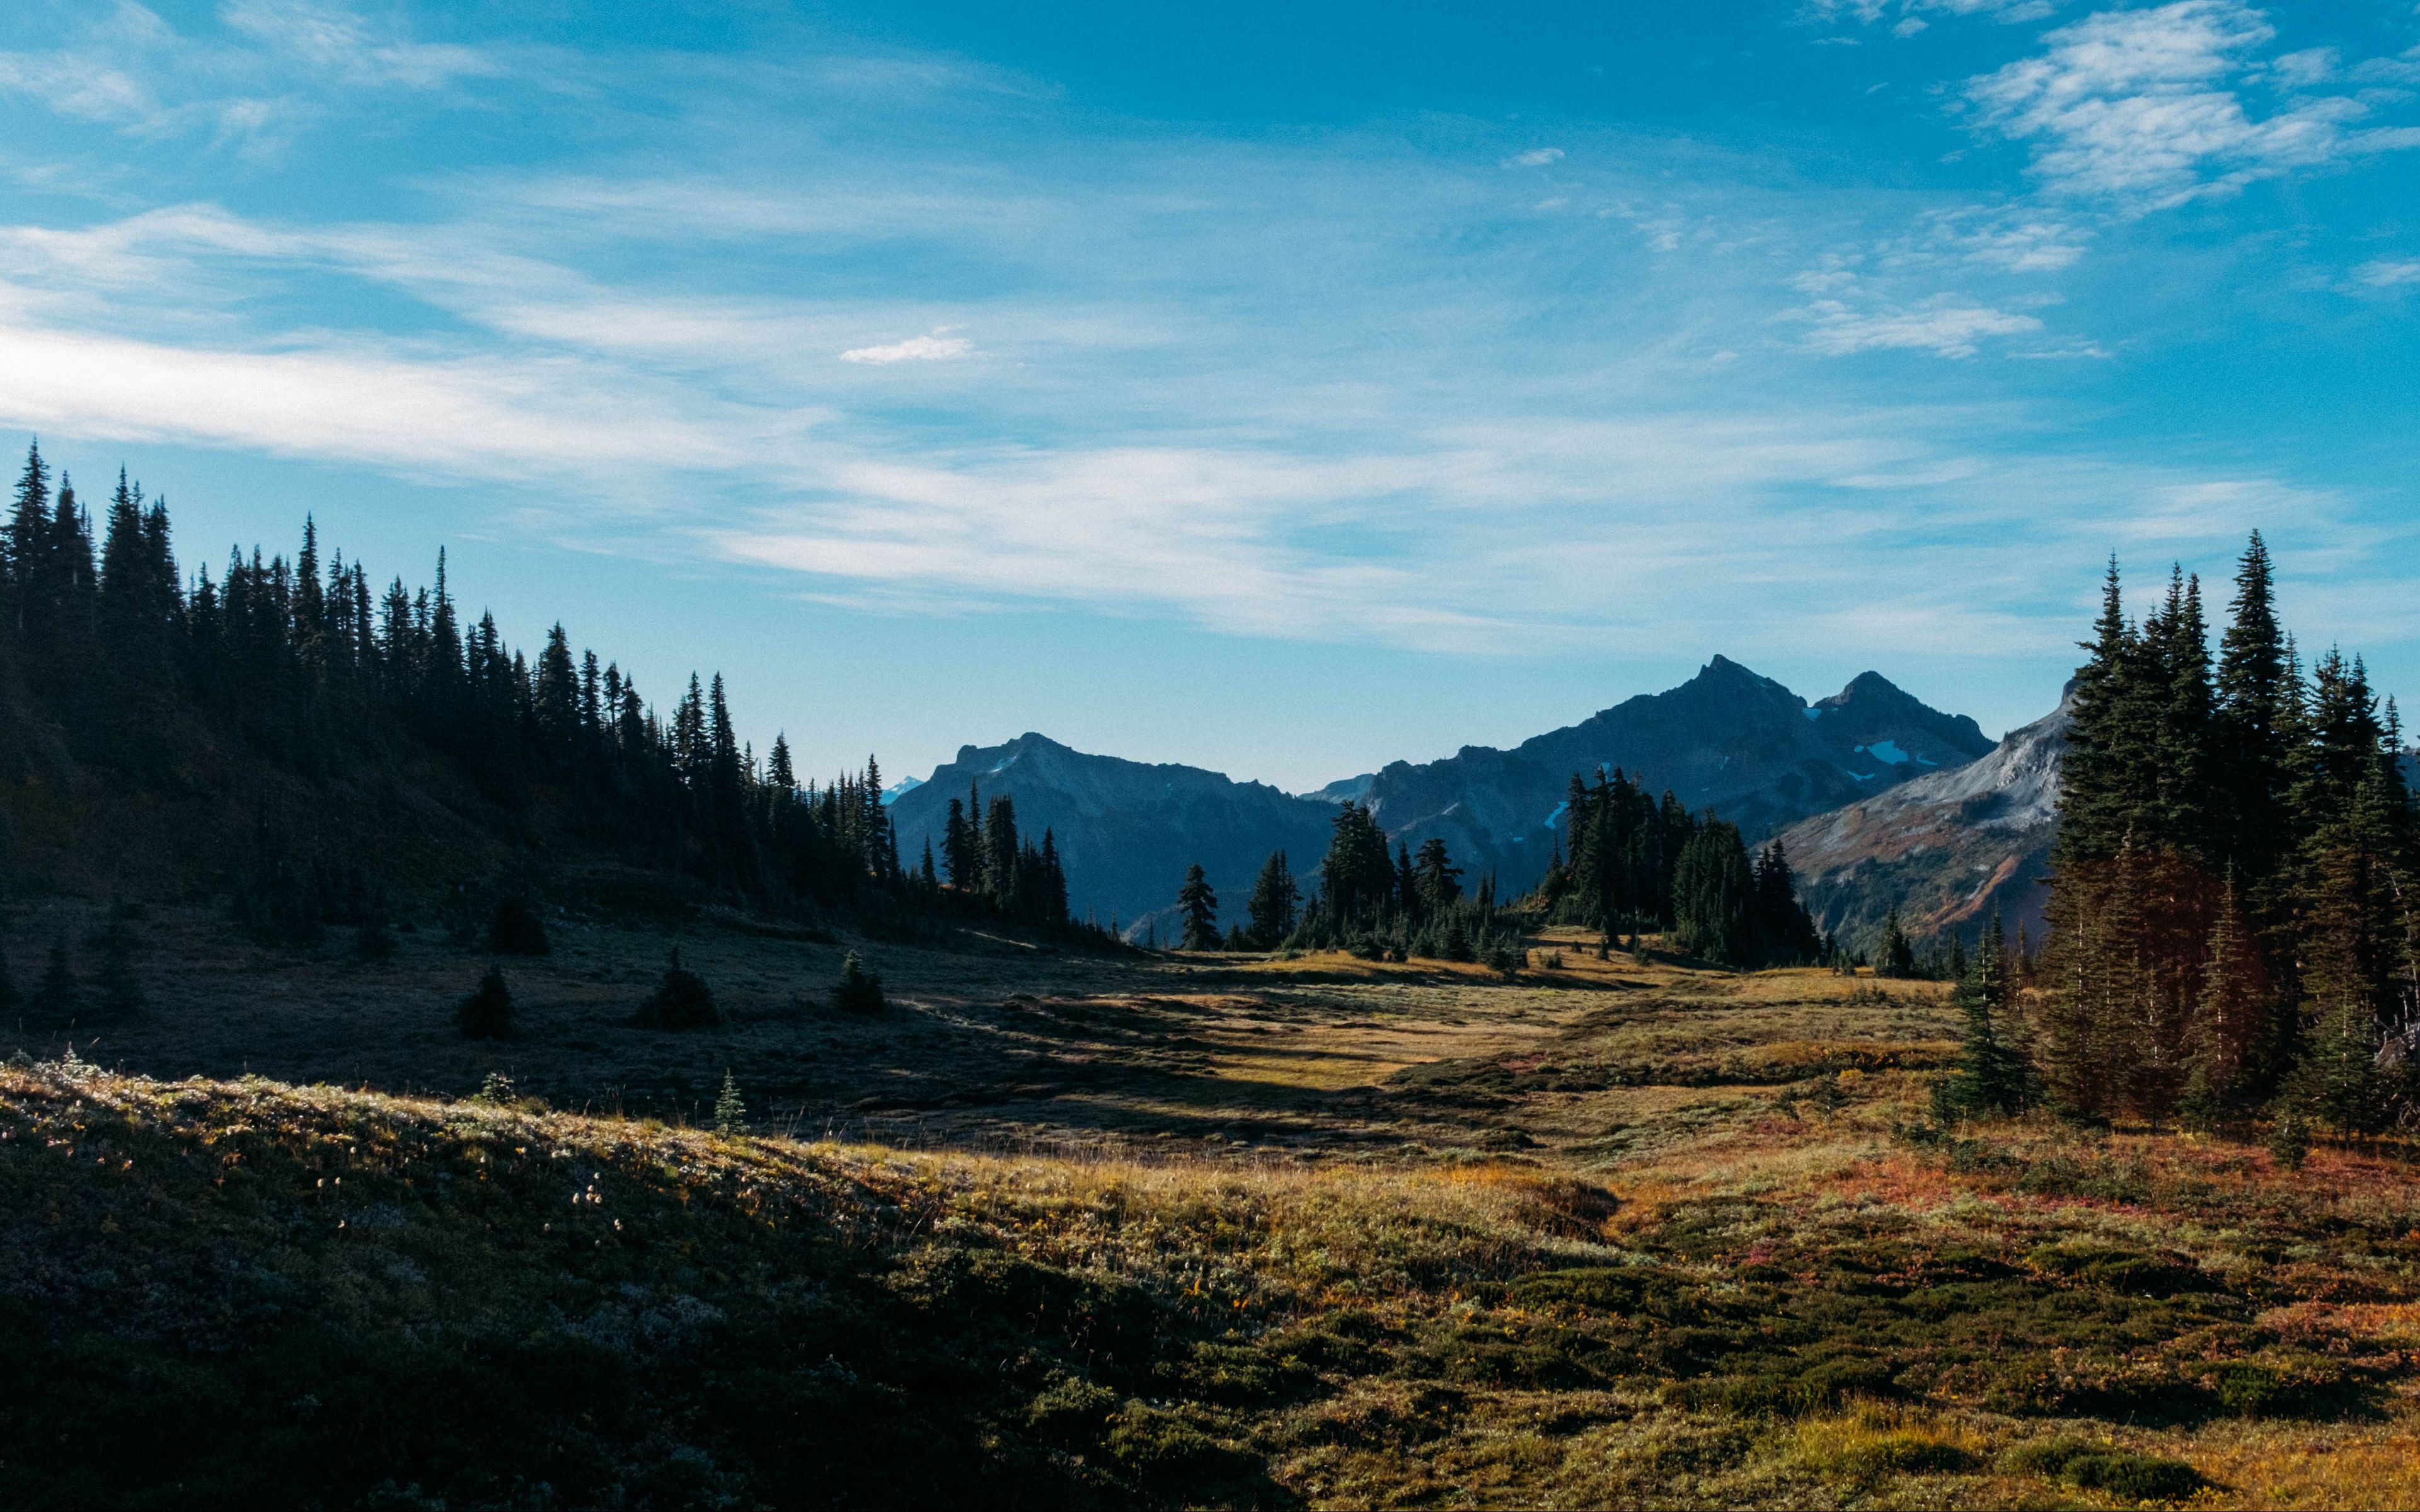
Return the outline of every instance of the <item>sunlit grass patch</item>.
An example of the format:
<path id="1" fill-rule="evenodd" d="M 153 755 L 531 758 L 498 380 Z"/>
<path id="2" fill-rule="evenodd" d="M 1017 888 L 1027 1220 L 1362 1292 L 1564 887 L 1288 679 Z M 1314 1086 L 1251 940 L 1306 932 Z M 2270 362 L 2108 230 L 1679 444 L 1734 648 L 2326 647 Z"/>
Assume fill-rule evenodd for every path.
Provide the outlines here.
<path id="1" fill-rule="evenodd" d="M 1864 1485 L 1892 1474 L 1931 1475 L 1956 1473 L 1974 1469 L 1986 1462 L 1988 1444 L 1966 1427 L 1925 1412 L 1869 1403 L 1846 1413 L 1807 1419 L 1797 1425 L 1791 1437 L 1791 1456 L 1796 1462 L 1827 1478 Z"/>

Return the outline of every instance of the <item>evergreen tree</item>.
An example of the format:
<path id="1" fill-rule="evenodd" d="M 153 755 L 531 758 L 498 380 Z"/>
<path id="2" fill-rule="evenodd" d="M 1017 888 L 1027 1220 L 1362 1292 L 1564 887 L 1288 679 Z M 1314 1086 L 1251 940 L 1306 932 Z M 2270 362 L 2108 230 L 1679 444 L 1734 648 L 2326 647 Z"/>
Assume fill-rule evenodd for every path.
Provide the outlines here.
<path id="1" fill-rule="evenodd" d="M 950 886 L 964 896 L 976 892 L 979 872 L 978 850 L 973 833 L 968 826 L 967 812 L 959 799 L 953 797 L 948 802 L 943 839 L 943 861 Z"/>
<path id="2" fill-rule="evenodd" d="M 1014 803 L 1006 794 L 992 798 L 982 829 L 985 882 L 994 903 L 1005 914 L 1016 915 L 1020 905 L 1018 857 L 1020 847 Z"/>
<path id="3" fill-rule="evenodd" d="M 1052 830 L 1046 826 L 1039 853 L 1042 922 L 1055 927 L 1065 926 L 1071 921 L 1066 879 Z M 929 879 L 930 862 L 928 850 L 926 871 Z"/>
<path id="4" fill-rule="evenodd" d="M 701 977 L 684 967 L 677 946 L 671 951 L 668 966 L 655 992 L 642 1004 L 635 1020 L 641 1026 L 665 1030 L 685 1030 L 715 1026 L 721 1021 L 711 992 Z"/>
<path id="5" fill-rule="evenodd" d="M 2297 701 L 2283 632 L 2274 613 L 2273 566 L 2262 537 L 2256 531 L 2240 561 L 2229 625 L 2223 638 L 2215 678 L 2214 758 L 2222 778 L 2227 860 L 2255 908 L 2273 903 L 2274 881 L 2294 845 L 2294 826 L 2287 803 Z"/>
<path id="6" fill-rule="evenodd" d="M 1187 951 L 1216 950 L 1221 945 L 1216 920 L 1218 901 L 1202 866 L 1197 863 L 1189 867 L 1177 899 L 1183 920 L 1179 949 Z"/>
<path id="7" fill-rule="evenodd" d="M 2038 1099 L 2036 1074 L 2017 1040 L 2020 1020 L 2013 975 L 2001 922 L 1997 915 L 1961 977 L 1953 996 L 1964 1018 L 1958 1067 L 1934 1088 L 1935 1115 L 1946 1119 L 2007 1115 L 2024 1110 Z"/>
<path id="8" fill-rule="evenodd" d="M 466 1039 L 486 1040 L 508 1038 L 514 1029 L 514 1005 L 500 967 L 491 966 L 488 968 L 477 988 L 458 1005 L 456 1018 L 458 1030 Z"/>
<path id="9" fill-rule="evenodd" d="M 832 991 L 832 1004 L 838 1011 L 862 1013 L 878 1011 L 885 1008 L 886 1001 L 879 975 L 867 970 L 855 950 L 845 953 L 840 977 Z"/>
<path id="10" fill-rule="evenodd" d="M 1287 862 L 1286 853 L 1281 849 L 1272 853 L 1263 868 L 1247 905 L 1252 941 L 1262 949 L 1276 949 L 1295 931 L 1299 894 Z"/>
<path id="11" fill-rule="evenodd" d="M 1424 841 L 1418 856 L 1406 869 L 1411 876 L 1411 889 L 1405 897 L 1416 900 L 1421 913 L 1441 913 L 1450 908 L 1460 900 L 1462 869 L 1451 865 L 1445 841 L 1440 837 L 1433 837 Z"/>
<path id="12" fill-rule="evenodd" d="M 1332 821 L 1331 843 L 1321 866 L 1323 911 L 1332 929 L 1344 932 L 1372 925 L 1388 907 L 1399 883 L 1383 832 L 1369 813 L 1356 801 L 1346 799 Z"/>
<path id="13" fill-rule="evenodd" d="M 1749 861 L 1736 826 L 1710 817 L 1683 847 L 1672 883 L 1673 948 L 1726 965 L 1744 967 L 1759 964 L 1755 924 L 1756 883 Z"/>
<path id="14" fill-rule="evenodd" d="M 14 494 L 10 518 L 6 528 L 5 559 L 8 579 L 15 591 L 13 609 L 19 616 L 14 627 L 21 637 L 24 632 L 23 590 L 28 579 L 39 571 L 47 549 L 51 522 L 51 471 L 35 443 L 31 443 Z"/>
<path id="15" fill-rule="evenodd" d="M 735 1136 L 747 1133 L 746 1108 L 732 1072 L 727 1067 L 725 1077 L 713 1108 L 713 1128 L 717 1135 Z"/>
<path id="16" fill-rule="evenodd" d="M 2240 1101 L 2245 1089 L 2246 1071 L 2258 1047 L 2268 1041 L 2269 987 L 2263 961 L 2242 894 L 2228 874 L 2209 939 L 2202 996 L 2191 1025 L 2185 1047 L 2186 1081 L 2179 1107 L 2202 1123 L 2215 1120 Z"/>
<path id="17" fill-rule="evenodd" d="M 2377 1063 L 2388 1032 L 2402 1017 L 2410 973 L 2412 921 L 2403 902 L 2408 887 L 2384 783 L 2375 777 L 2360 785 L 2350 802 L 2314 838 L 2309 848 L 2307 903 L 2302 924 L 2304 1052 L 2288 1091 L 2298 1107 L 2312 1119 L 2349 1133 L 2372 1134 L 2389 1121 L 2393 1090 Z"/>
<path id="18" fill-rule="evenodd" d="M 581 661 L 578 709 L 579 737 L 582 753 L 593 760 L 604 745 L 610 709 L 598 658 L 593 650 L 583 650 Z M 786 757 L 786 748 L 777 734 L 777 755 Z M 365 582 L 359 591 L 366 594 Z"/>
<path id="19" fill-rule="evenodd" d="M 1887 913 L 1881 940 L 1874 953 L 1874 974 L 1877 978 L 1903 979 L 1916 976 L 1916 967 L 1912 946 L 1901 925 L 1895 904 Z"/>
<path id="20" fill-rule="evenodd" d="M 2105 577 L 2102 612 L 2094 626 L 2094 640 L 2083 643 L 2089 656 L 2073 680 L 2058 803 L 2060 820 L 2052 859 L 2055 870 L 2064 873 L 2114 855 L 2129 834 L 2138 831 L 2134 810 L 2143 783 L 2134 744 L 2134 703 L 2128 678 L 2136 662 L 2136 636 L 2125 618 L 2118 568 L 2113 557 Z"/>
<path id="21" fill-rule="evenodd" d="M 1470 962 L 1476 960 L 1476 952 L 1461 909 L 1451 909 L 1445 914 L 1442 925 L 1436 932 L 1435 954 L 1437 958 L 1457 962 Z"/>
<path id="22" fill-rule="evenodd" d="M 566 768 L 579 748 L 582 729 L 580 676 L 563 626 L 558 621 L 551 627 L 534 676 L 533 700 L 540 748 L 550 763 Z"/>
<path id="23" fill-rule="evenodd" d="M 62 939 L 54 942 L 48 954 L 45 970 L 34 994 L 33 1006 L 37 1018 L 51 1027 L 65 1027 L 76 1019 L 82 1007 L 80 987 L 71 966 L 66 942 Z"/>
<path id="24" fill-rule="evenodd" d="M 1776 837 L 1759 854 L 1752 870 L 1751 930 L 1759 958 L 1764 964 L 1808 964 L 1821 961 L 1827 953 L 1808 913 L 1797 897 L 1794 878 L 1782 840 Z"/>
<path id="25" fill-rule="evenodd" d="M 140 945 L 125 907 L 113 903 L 98 942 L 97 983 L 100 991 L 97 1008 L 101 1016 L 116 1021 L 139 1015 L 145 1003 L 134 964 Z"/>

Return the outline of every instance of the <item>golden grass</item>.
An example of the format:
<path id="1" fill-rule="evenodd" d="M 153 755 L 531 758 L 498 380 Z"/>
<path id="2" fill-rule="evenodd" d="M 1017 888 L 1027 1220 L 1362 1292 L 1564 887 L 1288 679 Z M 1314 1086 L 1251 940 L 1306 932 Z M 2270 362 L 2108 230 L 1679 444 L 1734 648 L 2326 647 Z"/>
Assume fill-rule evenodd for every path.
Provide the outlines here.
<path id="1" fill-rule="evenodd" d="M 507 1067 L 574 1106 L 608 1079 L 676 1090 L 733 1072 L 762 1113 L 806 1105 L 808 1136 L 843 1097 L 877 1103 L 865 1119 L 897 1106 L 929 1121 L 902 1138 L 720 1138 L 672 1123 L 324 1088 L 82 1075 L 76 1094 L 97 1107 L 222 1109 L 211 1149 L 325 1118 L 411 1132 L 457 1129 L 501 1165 L 551 1151 L 778 1223 L 803 1192 L 856 1242 L 906 1257 L 969 1243 L 1214 1309 L 1235 1324 L 1229 1349 L 1351 1311 L 1399 1333 L 1388 1366 L 1326 1371 L 1303 1400 L 1228 1409 L 1219 1428 L 1307 1505 L 2090 1505 L 2096 1494 L 1999 1470 L 2009 1445 L 2069 1430 L 2188 1461 L 2212 1481 L 2212 1506 L 2420 1506 L 2420 1430 L 2407 1396 L 2420 1356 L 2420 1210 L 2399 1147 L 2320 1148 L 2293 1174 L 2253 1147 L 2177 1133 L 2090 1134 L 2040 1117 L 1951 1132 L 1978 1160 L 1910 1140 L 1953 1026 L 1939 987 L 1796 970 L 1737 975 L 1588 955 L 1575 932 L 1546 931 L 1567 965 L 1506 983 L 1480 969 L 1359 962 L 978 960 L 883 948 L 899 1009 L 865 1022 L 789 1007 L 830 950 L 720 937 L 685 955 L 713 972 L 736 1022 L 696 1041 L 621 1029 L 611 1015 L 649 980 L 659 937 L 599 933 L 520 973 L 535 1026 L 521 1042 L 422 1045 L 464 964 L 419 939 L 391 972 L 324 960 L 260 968 L 231 947 L 198 952 L 224 978 L 190 1011 L 161 987 L 127 1054 L 140 1067 L 190 1070 L 250 1057 L 302 1081 L 364 1065 L 442 1064 L 450 1091 Z M 2355 1362 L 2390 1383 L 2375 1412 L 2247 1421 L 2219 1413 L 2167 1428 L 1988 1409 L 1968 1397 L 1831 1401 L 1796 1412 L 1709 1406 L 1683 1391 L 1721 1364 L 1544 1388 L 1517 1377 L 1461 1377 L 1465 1332 L 1517 1353 L 1580 1315 L 1515 1297 L 1520 1278 L 1562 1267 L 1648 1267 L 1727 1296 L 1779 1257 L 1802 1286 L 1829 1253 L 1870 1250 L 1912 1270 L 1950 1249 L 1986 1255 L 2037 1279 L 2055 1254 L 2098 1246 L 2163 1257 L 2274 1298 L 2193 1345 L 2211 1357 Z M 62 1084 L 52 1071 L 0 1072 L 0 1105 L 54 1107 Z M 2122 1383 L 2159 1363 L 2121 1339 L 2096 1366 Z M 410 987 L 382 1021 L 375 1005 L 390 981 Z M 225 1005 L 240 991 L 289 1015 Z M 261 1031 L 246 1057 L 226 1037 Z"/>

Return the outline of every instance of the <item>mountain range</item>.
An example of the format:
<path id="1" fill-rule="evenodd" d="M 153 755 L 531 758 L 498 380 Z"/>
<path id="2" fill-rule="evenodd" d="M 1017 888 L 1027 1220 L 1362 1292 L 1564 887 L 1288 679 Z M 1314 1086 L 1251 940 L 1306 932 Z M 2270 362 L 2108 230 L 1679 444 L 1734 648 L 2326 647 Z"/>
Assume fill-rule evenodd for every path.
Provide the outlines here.
<path id="1" fill-rule="evenodd" d="M 1654 791 L 1670 790 L 1693 811 L 1710 807 L 1757 840 L 1799 818 L 1871 795 L 1922 774 L 1972 762 L 1993 747 L 1971 718 L 1934 711 L 1873 671 L 1863 672 L 1837 695 L 1810 703 L 1780 684 L 1718 655 L 1688 682 L 1662 693 L 1636 696 L 1572 726 L 1534 737 L 1509 750 L 1466 746 L 1450 758 L 1426 764 L 1394 763 L 1374 775 L 1365 800 L 1390 836 L 1414 846 L 1436 835 L 1472 870 L 1494 870 L 1501 888 L 1523 889 L 1545 873 L 1570 779 L 1620 769 Z"/>
<path id="2" fill-rule="evenodd" d="M 1501 895 L 1525 889 L 1545 872 L 1569 780 L 1620 768 L 1657 792 L 1668 788 L 1691 810 L 1710 807 L 1759 841 L 1791 825 L 1960 771 L 1996 749 L 1970 717 L 1936 711 L 1870 671 L 1816 702 L 1719 655 L 1685 684 L 1660 693 L 1640 695 L 1508 749 L 1471 746 L 1433 763 L 1399 762 L 1300 796 L 1188 765 L 1146 764 L 1080 752 L 1033 732 L 997 747 L 970 747 L 891 803 L 902 855 L 913 862 L 928 841 L 939 855 L 948 799 L 1005 795 L 1014 800 L 1022 832 L 1051 831 L 1067 873 L 1073 907 L 1139 933 L 1161 921 L 1189 864 L 1200 862 L 1233 918 L 1271 850 L 1283 849 L 1307 886 L 1326 847 L 1337 804 L 1350 799 L 1367 804 L 1392 840 L 1414 848 L 1438 835 L 1473 879 L 1492 870 Z"/>

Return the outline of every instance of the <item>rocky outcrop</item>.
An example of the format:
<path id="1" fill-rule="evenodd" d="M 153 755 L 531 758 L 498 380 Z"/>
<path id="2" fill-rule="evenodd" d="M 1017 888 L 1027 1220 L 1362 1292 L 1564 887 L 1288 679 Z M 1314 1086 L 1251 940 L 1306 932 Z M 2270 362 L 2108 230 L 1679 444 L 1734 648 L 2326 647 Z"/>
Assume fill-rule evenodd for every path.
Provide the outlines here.
<path id="1" fill-rule="evenodd" d="M 1807 903 L 1820 928 L 1838 933 L 1852 947 L 1868 947 L 1893 906 L 1912 934 L 1974 933 L 1997 908 L 2011 933 L 2022 926 L 2040 936 L 2048 853 L 2056 831 L 2056 803 L 2071 702 L 2064 701 L 2053 714 L 2011 733 L 1991 753 L 1966 765 L 1915 778 L 1874 796 L 1798 822 L 1780 833 Z"/>

